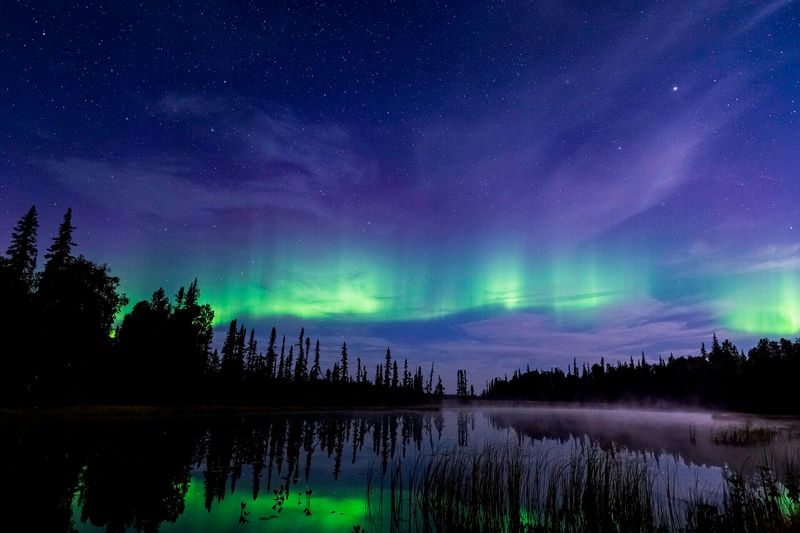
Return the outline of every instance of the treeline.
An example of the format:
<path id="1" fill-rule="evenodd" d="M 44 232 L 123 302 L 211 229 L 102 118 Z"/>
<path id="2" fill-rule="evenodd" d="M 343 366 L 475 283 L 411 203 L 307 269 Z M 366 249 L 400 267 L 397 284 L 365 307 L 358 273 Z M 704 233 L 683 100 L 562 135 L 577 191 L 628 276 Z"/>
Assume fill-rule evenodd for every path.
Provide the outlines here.
<path id="1" fill-rule="evenodd" d="M 800 372 L 800 339 L 773 341 L 764 338 L 746 354 L 727 339 L 720 343 L 714 334 L 710 351 L 702 343 L 699 355 L 664 358 L 660 356 L 657 362 L 649 362 L 643 353 L 636 361 L 632 356 L 628 362 L 606 363 L 603 358 L 596 364 L 584 364 L 579 368 L 575 361 L 565 370 L 560 369 L 515 371 L 512 378 L 496 378 L 487 383 L 482 397 L 488 399 L 582 402 L 649 402 L 666 401 L 683 404 L 765 413 L 800 413 L 800 402 L 796 387 Z"/>
<path id="2" fill-rule="evenodd" d="M 126 296 L 118 292 L 119 279 L 111 275 L 108 267 L 74 255 L 72 212 L 68 210 L 46 254 L 44 269 L 37 271 L 37 245 L 38 215 L 34 206 L 16 224 L 6 254 L 0 257 L 0 292 L 1 296 L 0 336 L 3 340 L 3 370 L 0 374 L 0 401 L 4 404 L 115 403 L 300 404 L 385 404 L 416 403 L 445 395 L 440 377 L 434 386 L 434 366 L 425 377 L 421 366 L 411 369 L 406 359 L 401 367 L 388 348 L 384 362 L 376 366 L 372 380 L 367 366 L 357 357 L 353 365 L 345 342 L 332 368 L 321 368 L 319 339 L 313 344 L 302 328 L 296 341 L 287 342 L 284 334 L 278 349 L 276 328 L 272 328 L 264 351 L 259 351 L 256 332 L 233 319 L 220 352 L 212 347 L 214 312 L 210 305 L 201 303 L 197 279 L 170 299 L 162 288 L 157 289 L 150 299 L 136 303 L 117 328 L 113 329 L 116 314 L 128 303 Z"/>

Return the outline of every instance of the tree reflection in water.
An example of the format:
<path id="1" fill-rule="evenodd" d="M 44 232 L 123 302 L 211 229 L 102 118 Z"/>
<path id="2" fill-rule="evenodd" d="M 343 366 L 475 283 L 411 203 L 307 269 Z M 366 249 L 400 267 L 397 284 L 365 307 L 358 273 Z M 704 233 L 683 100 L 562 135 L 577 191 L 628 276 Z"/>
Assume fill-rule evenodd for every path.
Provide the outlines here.
<path id="1" fill-rule="evenodd" d="M 419 452 L 424 443 L 434 447 L 441 437 L 444 423 L 441 411 L 410 411 L 406 412 L 344 412 L 301 414 L 197 417 L 190 419 L 69 420 L 5 424 L 0 433 L 0 449 L 7 462 L 1 497 L 8 511 L 5 523 L 46 531 L 74 531 L 87 524 L 111 531 L 135 530 L 156 531 L 164 524 L 176 522 L 184 513 L 191 483 L 202 484 L 202 502 L 208 514 L 228 496 L 248 494 L 254 502 L 269 502 L 270 514 L 259 514 L 243 500 L 236 516 L 241 523 L 277 518 L 285 506 L 294 505 L 310 520 L 313 514 L 313 498 L 325 492 L 317 487 L 330 487 L 341 478 L 343 463 L 370 462 L 385 470 L 393 459 Z M 327 472 L 317 472 L 314 480 L 315 456 Z"/>

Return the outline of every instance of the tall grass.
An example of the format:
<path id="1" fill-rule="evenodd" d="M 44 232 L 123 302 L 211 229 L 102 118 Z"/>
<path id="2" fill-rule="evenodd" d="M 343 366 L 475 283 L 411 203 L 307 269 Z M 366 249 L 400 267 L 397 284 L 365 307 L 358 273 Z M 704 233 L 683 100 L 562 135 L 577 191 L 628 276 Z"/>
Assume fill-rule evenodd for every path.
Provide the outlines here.
<path id="1" fill-rule="evenodd" d="M 722 531 L 727 533 L 761 531 L 800 531 L 800 506 L 796 497 L 772 476 L 772 470 L 765 468 L 752 478 L 725 473 L 720 494 L 678 494 L 674 477 L 657 470 L 646 457 L 606 450 L 590 445 L 576 448 L 569 457 L 550 457 L 546 454 L 533 455 L 521 446 L 488 446 L 476 451 L 457 450 L 418 458 L 415 463 L 405 466 L 398 462 L 382 473 L 376 470 L 370 473 L 368 484 L 369 531 L 469 532 L 478 531 L 517 532 L 613 532 Z"/>
<path id="2" fill-rule="evenodd" d="M 775 437 L 778 432 L 774 429 L 766 427 L 754 427 L 748 424 L 727 427 L 719 430 L 714 434 L 714 442 L 718 444 L 741 446 L 749 446 L 763 444 L 769 444 Z"/>

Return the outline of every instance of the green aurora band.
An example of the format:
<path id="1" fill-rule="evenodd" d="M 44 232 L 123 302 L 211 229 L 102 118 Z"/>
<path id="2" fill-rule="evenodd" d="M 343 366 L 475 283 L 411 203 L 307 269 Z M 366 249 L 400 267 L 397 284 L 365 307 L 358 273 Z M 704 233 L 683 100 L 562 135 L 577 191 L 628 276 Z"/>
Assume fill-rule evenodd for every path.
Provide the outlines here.
<path id="1" fill-rule="evenodd" d="M 220 276 L 220 285 L 210 287 L 205 294 L 216 311 L 218 321 L 223 322 L 239 316 L 292 316 L 317 319 L 340 318 L 370 321 L 427 320 L 480 309 L 516 310 L 529 309 L 551 312 L 562 317 L 622 302 L 646 294 L 648 282 L 640 263 L 615 259 L 598 260 L 585 257 L 562 258 L 551 262 L 533 263 L 514 255 L 498 256 L 487 262 L 444 263 L 435 268 L 425 264 L 403 264 L 398 261 L 361 254 L 310 262 L 297 261 L 284 266 L 277 272 L 256 267 L 234 276 Z"/>
<path id="2" fill-rule="evenodd" d="M 642 253 L 586 251 L 545 255 L 523 253 L 518 245 L 498 245 L 473 252 L 412 255 L 384 247 L 360 249 L 345 245 L 324 247 L 310 251 L 285 243 L 255 252 L 247 260 L 235 261 L 218 256 L 194 257 L 178 270 L 174 282 L 184 284 L 197 275 L 205 301 L 213 305 L 217 326 L 235 318 L 254 319 L 277 317 L 376 323 L 432 320 L 475 311 L 498 313 L 527 311 L 549 315 L 562 324 L 591 324 L 607 315 L 607 310 L 649 299 L 664 301 L 706 301 L 719 327 L 746 334 L 791 336 L 800 333 L 800 270 L 789 269 L 760 271 L 726 277 L 710 275 L 682 283 L 670 281 L 683 278 L 673 272 L 655 267 Z M 141 276 L 141 269 L 136 276 L 123 276 L 124 286 L 131 299 L 130 309 L 136 300 L 148 298 L 154 287 L 145 284 L 146 279 L 158 279 L 159 272 Z"/>

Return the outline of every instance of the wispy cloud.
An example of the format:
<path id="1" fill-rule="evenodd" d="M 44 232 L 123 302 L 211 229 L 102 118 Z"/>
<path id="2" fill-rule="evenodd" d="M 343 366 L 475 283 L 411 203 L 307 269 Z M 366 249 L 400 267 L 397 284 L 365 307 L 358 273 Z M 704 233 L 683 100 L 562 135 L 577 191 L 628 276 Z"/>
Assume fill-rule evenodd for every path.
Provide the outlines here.
<path id="1" fill-rule="evenodd" d="M 194 168 L 180 163 L 156 160 L 144 162 L 131 161 L 121 162 L 109 162 L 77 158 L 70 158 L 62 160 L 39 160 L 40 165 L 53 173 L 56 179 L 71 190 L 109 207 L 122 210 L 129 214 L 141 213 L 165 219 L 190 219 L 194 217 L 204 217 L 214 212 L 232 209 L 265 208 L 285 209 L 291 207 L 310 212 L 322 218 L 329 218 L 330 212 L 314 197 L 306 196 L 304 189 L 275 188 L 263 180 L 255 179 L 240 181 L 233 185 L 225 185 L 195 181 L 191 178 Z"/>
<path id="2" fill-rule="evenodd" d="M 344 189 L 360 186 L 375 174 L 375 164 L 355 151 L 352 137 L 335 124 L 306 124 L 287 113 L 268 112 L 244 100 L 168 95 L 159 102 L 157 109 L 191 132 L 193 142 L 199 142 L 209 147 L 209 159 L 171 154 L 167 156 L 151 155 L 109 159 L 74 157 L 59 159 L 37 159 L 37 163 L 51 172 L 57 180 L 71 190 L 105 204 L 125 208 L 128 213 L 144 213 L 164 218 L 189 218 L 217 211 L 244 209 L 292 210 L 330 221 L 340 209 Z"/>
<path id="3" fill-rule="evenodd" d="M 415 140 L 420 189 L 437 192 L 447 211 L 472 213 L 478 208 L 494 223 L 517 229 L 523 221 L 535 228 L 537 238 L 559 242 L 559 246 L 597 235 L 666 202 L 691 181 L 707 178 L 702 165 L 706 155 L 730 132 L 730 127 L 747 104 L 760 96 L 746 89 L 753 76 L 744 65 L 735 72 L 722 72 L 715 78 L 707 71 L 682 72 L 676 62 L 675 74 L 664 78 L 662 67 L 681 55 L 696 53 L 686 48 L 688 42 L 701 42 L 689 36 L 707 33 L 709 41 L 720 38 L 705 31 L 704 24 L 722 11 L 722 5 L 709 3 L 686 15 L 675 15 L 668 29 L 655 26 L 666 18 L 661 13 L 620 32 L 618 39 L 581 60 L 565 57 L 561 69 L 533 73 L 524 91 L 515 88 L 505 100 L 509 103 L 479 112 L 469 124 L 443 119 L 421 131 Z"/>

